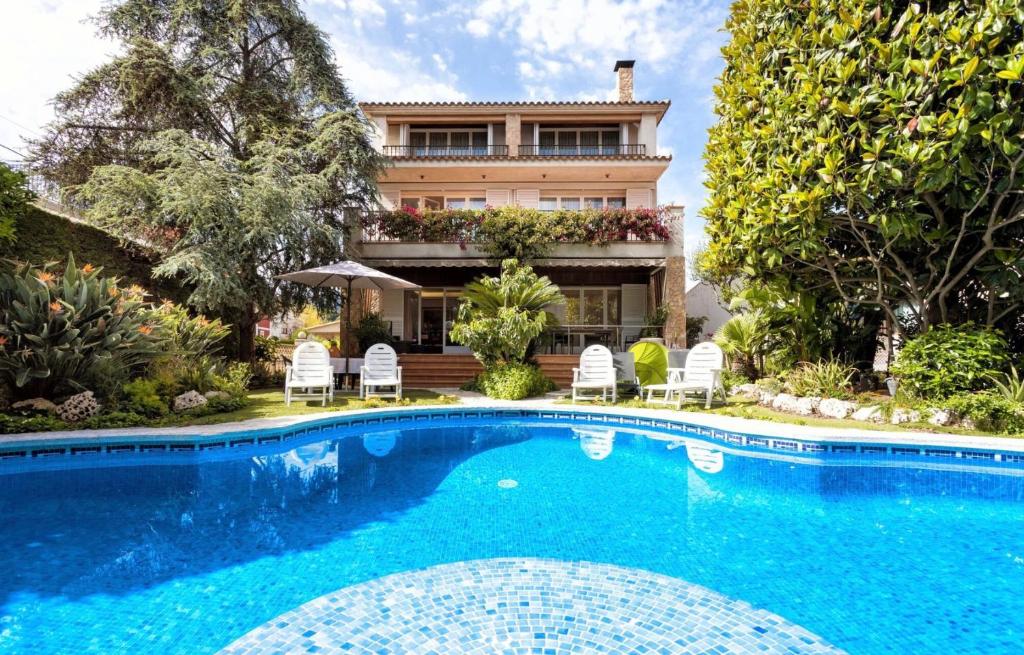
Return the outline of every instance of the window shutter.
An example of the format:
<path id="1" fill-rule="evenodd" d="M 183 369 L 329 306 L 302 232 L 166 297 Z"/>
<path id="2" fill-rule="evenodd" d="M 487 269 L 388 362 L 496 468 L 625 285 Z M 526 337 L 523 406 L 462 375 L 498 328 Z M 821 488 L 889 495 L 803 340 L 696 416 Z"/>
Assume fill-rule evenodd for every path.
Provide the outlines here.
<path id="1" fill-rule="evenodd" d="M 651 189 L 626 189 L 626 206 L 628 209 L 643 208 L 648 208 L 652 206 L 651 197 Z"/>
<path id="2" fill-rule="evenodd" d="M 516 200 L 518 205 L 524 208 L 539 209 L 540 189 L 520 189 L 516 191 Z"/>
<path id="3" fill-rule="evenodd" d="M 383 320 L 391 323 L 392 335 L 398 338 L 402 338 L 404 327 L 404 291 L 400 289 L 384 289 L 380 291 L 381 309 L 380 315 Z"/>
<path id="4" fill-rule="evenodd" d="M 509 205 L 511 193 L 509 189 L 487 189 L 485 195 L 486 196 L 485 203 L 486 205 L 494 207 L 501 207 Z"/>
<path id="5" fill-rule="evenodd" d="M 621 319 L 624 337 L 638 337 L 645 322 L 647 313 L 647 297 L 648 289 L 646 284 L 622 284 L 621 289 Z"/>

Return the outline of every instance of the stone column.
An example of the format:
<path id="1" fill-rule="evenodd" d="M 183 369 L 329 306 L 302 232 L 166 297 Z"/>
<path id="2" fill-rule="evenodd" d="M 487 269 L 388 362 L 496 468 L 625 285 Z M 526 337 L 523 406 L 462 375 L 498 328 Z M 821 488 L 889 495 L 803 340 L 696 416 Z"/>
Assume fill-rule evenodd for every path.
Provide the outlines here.
<path id="1" fill-rule="evenodd" d="M 666 258 L 665 287 L 663 297 L 663 302 L 668 311 L 665 327 L 665 341 L 667 346 L 671 348 L 686 348 L 686 276 L 685 257 L 681 255 Z"/>
<path id="2" fill-rule="evenodd" d="M 672 251 L 679 254 L 666 257 L 665 284 L 663 302 L 668 311 L 664 334 L 666 346 L 682 348 L 687 347 L 686 340 L 686 284 L 687 280 L 685 258 L 683 254 L 684 232 L 683 228 L 684 207 L 670 204 L 667 209 L 672 216 L 670 226 Z"/>
<path id="3" fill-rule="evenodd" d="M 508 148 L 508 155 L 511 157 L 517 157 L 519 153 L 519 147 L 522 141 L 521 136 L 521 121 L 520 114 L 516 113 L 506 114 L 505 137 L 505 141 Z"/>

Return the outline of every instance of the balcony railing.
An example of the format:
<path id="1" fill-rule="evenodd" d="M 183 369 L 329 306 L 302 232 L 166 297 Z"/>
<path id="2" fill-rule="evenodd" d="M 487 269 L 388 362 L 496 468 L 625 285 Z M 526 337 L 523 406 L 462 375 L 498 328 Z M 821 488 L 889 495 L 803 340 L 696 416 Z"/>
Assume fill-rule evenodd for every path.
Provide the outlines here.
<path id="1" fill-rule="evenodd" d="M 552 243 L 582 243 L 603 245 L 615 242 L 664 242 L 671 239 L 670 226 L 675 217 L 665 208 L 559 210 L 549 211 L 516 207 L 488 208 L 481 210 L 455 209 L 420 210 L 408 208 L 362 214 L 360 221 L 362 241 L 369 243 L 442 243 L 466 245 L 486 241 L 494 234 L 500 232 L 509 221 L 535 220 Z"/>
<path id="2" fill-rule="evenodd" d="M 614 156 L 646 156 L 646 144 L 623 144 L 619 145 L 520 145 L 518 151 L 519 156 L 565 157 Z"/>
<path id="3" fill-rule="evenodd" d="M 414 145 L 389 145 L 384 147 L 384 154 L 389 157 L 404 158 L 446 158 L 483 157 L 508 157 L 508 145 L 470 146 L 436 146 Z"/>

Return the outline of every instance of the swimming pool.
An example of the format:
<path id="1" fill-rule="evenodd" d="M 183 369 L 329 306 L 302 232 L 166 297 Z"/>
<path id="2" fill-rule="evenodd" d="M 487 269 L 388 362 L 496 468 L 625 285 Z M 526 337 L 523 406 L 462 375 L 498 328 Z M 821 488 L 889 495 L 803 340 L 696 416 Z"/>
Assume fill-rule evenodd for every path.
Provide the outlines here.
<path id="1" fill-rule="evenodd" d="M 852 653 L 1019 653 L 1024 626 L 1024 481 L 1020 466 L 986 467 L 858 455 L 834 459 L 739 449 L 690 438 L 688 444 L 672 443 L 679 434 L 653 427 L 610 426 L 540 418 L 475 418 L 339 428 L 277 444 L 191 454 L 95 455 L 0 465 L 0 581 L 0 652 L 214 652 L 266 621 L 330 591 L 395 573 L 444 563 L 503 557 L 584 560 L 641 569 L 695 583 L 782 616 Z"/>

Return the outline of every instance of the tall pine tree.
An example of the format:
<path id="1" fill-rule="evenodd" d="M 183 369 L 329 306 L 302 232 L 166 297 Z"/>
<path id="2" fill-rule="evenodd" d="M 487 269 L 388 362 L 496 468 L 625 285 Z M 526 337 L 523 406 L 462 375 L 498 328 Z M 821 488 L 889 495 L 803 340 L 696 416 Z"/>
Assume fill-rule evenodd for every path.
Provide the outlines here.
<path id="1" fill-rule="evenodd" d="M 308 290 L 275 282 L 274 275 L 341 258 L 345 211 L 368 209 L 376 200 L 376 177 L 384 162 L 370 144 L 368 126 L 345 87 L 324 34 L 308 20 L 294 0 L 124 0 L 105 9 L 96 19 L 101 35 L 121 41 L 123 53 L 83 77 L 55 100 L 57 119 L 33 146 L 35 165 L 65 189 L 88 203 L 91 220 L 124 238 L 145 242 L 163 253 L 156 275 L 178 276 L 193 289 L 189 303 L 237 326 L 240 359 L 251 359 L 258 317 L 288 310 L 310 300 Z"/>

